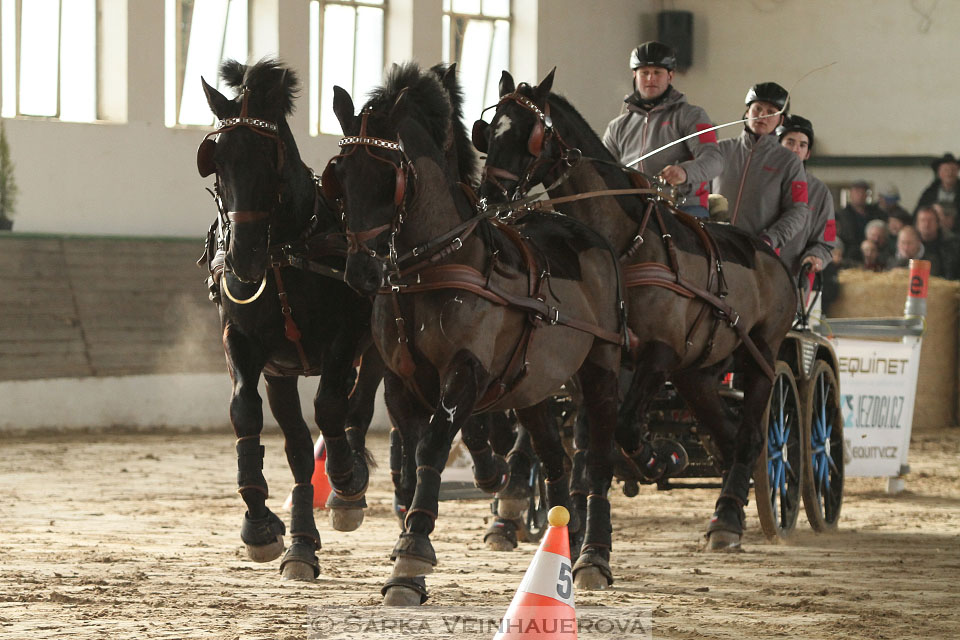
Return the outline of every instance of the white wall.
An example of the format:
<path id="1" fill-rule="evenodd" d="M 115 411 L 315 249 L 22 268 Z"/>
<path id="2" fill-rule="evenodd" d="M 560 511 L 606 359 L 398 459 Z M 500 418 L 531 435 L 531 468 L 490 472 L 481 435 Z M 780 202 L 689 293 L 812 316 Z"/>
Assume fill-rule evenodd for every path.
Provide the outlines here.
<path id="1" fill-rule="evenodd" d="M 910 2 L 896 0 L 676 0 L 666 3 L 649 0 L 516 0 L 514 71 L 517 81 L 537 82 L 553 65 L 558 67 L 554 88 L 569 98 L 599 132 L 618 111 L 629 82 L 627 59 L 630 49 L 642 40 L 655 37 L 655 12 L 664 7 L 694 12 L 694 65 L 674 82 L 718 122 L 739 118 L 746 88 L 756 81 L 775 80 L 790 88 L 805 72 L 832 61 L 839 63 L 794 86 L 793 110 L 814 120 L 819 153 L 833 155 L 939 155 L 948 150 L 960 153 L 960 131 L 951 121 L 960 100 L 960 85 L 955 80 L 955 35 L 960 33 L 960 2 L 941 2 L 933 6 L 928 30 Z M 147 235 L 202 236 L 215 211 L 195 168 L 195 150 L 207 128 L 165 128 L 163 121 L 163 2 L 126 2 L 126 61 L 115 60 L 126 78 L 126 103 L 126 123 L 75 124 L 33 119 L 6 120 L 20 194 L 16 231 Z M 307 3 L 300 0 L 255 0 L 254 56 L 277 52 L 307 79 Z M 387 50 L 391 61 L 414 57 L 426 65 L 440 59 L 440 0 L 390 0 Z M 898 182 L 908 209 L 932 174 L 923 169 L 818 169 L 817 174 L 828 182 L 855 178 Z M 304 100 L 291 122 L 305 161 L 318 170 L 336 151 L 336 136 L 308 137 Z M 124 112 L 111 102 L 112 112 Z"/>

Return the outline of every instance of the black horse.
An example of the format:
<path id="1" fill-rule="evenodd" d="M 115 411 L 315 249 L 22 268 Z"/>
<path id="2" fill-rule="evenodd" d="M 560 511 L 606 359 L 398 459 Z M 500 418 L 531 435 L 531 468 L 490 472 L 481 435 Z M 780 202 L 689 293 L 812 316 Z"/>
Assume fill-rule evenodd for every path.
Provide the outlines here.
<path id="1" fill-rule="evenodd" d="M 628 317 L 636 374 L 621 410 L 616 441 L 638 468 L 667 464 L 651 455 L 635 425 L 668 376 L 718 446 L 725 472 L 722 492 L 708 529 L 709 549 L 739 548 L 751 475 L 763 443 L 763 423 L 779 348 L 793 321 L 797 299 L 789 272 L 768 245 L 729 225 L 703 225 L 665 206 L 666 195 L 651 179 L 631 181 L 576 109 L 552 91 L 553 70 L 535 87 L 515 83 L 505 70 L 500 81 L 501 97 L 489 127 L 480 120 L 474 127 L 474 142 L 487 156 L 481 195 L 494 203 L 520 199 L 535 184 L 546 184 L 558 210 L 593 227 L 611 243 L 621 257 L 627 288 Z M 740 417 L 733 415 L 718 393 L 719 376 L 734 363 L 743 380 L 744 398 Z M 613 580 L 602 558 L 592 564 L 582 556 L 575 569 L 579 586 L 601 589 Z"/>
<path id="2" fill-rule="evenodd" d="M 208 237 L 207 258 L 213 295 L 219 305 L 227 365 L 233 384 L 229 415 L 237 438 L 239 492 L 247 506 L 240 535 L 252 560 L 263 562 L 277 558 L 283 550 L 284 523 L 264 505 L 268 488 L 262 472 L 264 450 L 259 441 L 263 420 L 258 381 L 263 372 L 269 405 L 283 431 L 287 458 L 294 476 L 291 527 L 292 542 L 280 564 L 284 579 L 312 580 L 318 575 L 320 539 L 313 517 L 313 448 L 310 432 L 300 410 L 297 381 L 299 375 L 321 375 L 314 402 L 315 417 L 327 446 L 327 473 L 334 491 L 328 504 L 335 529 L 354 530 L 362 520 L 369 461 L 364 442 L 373 411 L 373 396 L 384 369 L 376 349 L 367 348 L 355 390 L 355 362 L 369 343 L 370 301 L 344 285 L 341 276 L 346 246 L 339 228 L 339 216 L 322 195 L 312 171 L 302 161 L 285 117 L 291 113 L 298 86 L 296 74 L 272 59 L 249 66 L 228 60 L 220 67 L 221 78 L 239 94 L 231 100 L 203 81 L 207 102 L 219 121 L 216 131 L 205 138 L 197 154 L 201 176 L 216 175 L 215 197 L 221 214 Z"/>
<path id="3" fill-rule="evenodd" d="M 579 378 L 590 426 L 590 445 L 586 460 L 590 489 L 584 548 L 610 547 L 608 490 L 611 476 L 609 458 L 616 415 L 616 380 L 621 342 L 617 267 L 608 243 L 587 228 L 561 216 L 547 215 L 526 221 L 521 234 L 476 217 L 469 199 L 456 183 L 448 152 L 460 136 L 447 93 L 433 74 L 423 73 L 413 64 L 394 68 L 357 117 L 351 97 L 341 88 L 335 88 L 334 110 L 347 137 L 340 141 L 343 151 L 325 173 L 324 188 L 342 189 L 351 254 L 347 262 L 346 281 L 363 293 L 377 293 L 371 322 L 374 339 L 386 362 L 385 391 L 388 408 L 403 430 L 408 425 L 422 425 L 416 451 L 416 488 L 395 553 L 394 575 L 385 586 L 386 604 L 414 604 L 420 601 L 418 577 L 431 571 L 437 560 L 429 538 L 438 514 L 437 491 L 452 436 L 462 428 L 469 449 L 485 446 L 468 417 L 477 411 L 515 408 L 544 466 L 548 504 L 570 506 L 566 457 L 546 401 L 574 374 Z"/>

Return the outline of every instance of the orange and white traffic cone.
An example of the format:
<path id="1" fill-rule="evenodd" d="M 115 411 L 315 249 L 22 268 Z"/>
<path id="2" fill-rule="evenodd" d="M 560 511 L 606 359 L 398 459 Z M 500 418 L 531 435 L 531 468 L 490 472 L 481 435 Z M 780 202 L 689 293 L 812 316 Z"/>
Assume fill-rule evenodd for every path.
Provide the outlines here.
<path id="1" fill-rule="evenodd" d="M 318 508 L 325 509 L 327 499 L 332 490 L 327 476 L 325 470 L 326 452 L 324 440 L 321 434 L 316 443 L 314 451 L 314 462 L 315 466 L 311 481 L 314 490 L 313 495 L 313 508 Z M 283 505 L 283 509 L 289 509 L 292 504 L 292 491 L 286 499 Z"/>
<path id="2" fill-rule="evenodd" d="M 575 610 L 568 532 L 569 512 L 562 506 L 552 507 L 548 515 L 549 527 L 503 619 L 494 640 L 523 639 L 556 639 L 575 640 L 577 636 L 577 622 Z"/>

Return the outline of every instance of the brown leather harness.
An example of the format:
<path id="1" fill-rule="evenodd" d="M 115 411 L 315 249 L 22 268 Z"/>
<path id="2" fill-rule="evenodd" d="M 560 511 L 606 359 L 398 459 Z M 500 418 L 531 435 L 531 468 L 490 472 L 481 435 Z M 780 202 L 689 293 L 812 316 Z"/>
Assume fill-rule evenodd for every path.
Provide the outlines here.
<path id="1" fill-rule="evenodd" d="M 662 188 L 652 188 L 653 181 L 641 174 L 630 171 L 629 176 L 636 187 L 632 189 L 611 189 L 588 192 L 533 202 L 531 198 L 525 198 L 497 207 L 497 213 L 508 211 L 514 220 L 526 210 L 541 210 L 558 204 L 589 198 L 623 195 L 642 195 L 647 197 L 647 205 L 633 241 L 621 257 L 624 287 L 659 286 L 687 298 L 696 298 L 705 303 L 688 332 L 685 341 L 686 347 L 692 346 L 692 337 L 704 319 L 708 308 L 713 308 L 715 321 L 706 345 L 697 359 L 695 366 L 708 361 L 720 323 L 724 321 L 732 328 L 758 365 L 772 381 L 775 377 L 774 370 L 741 324 L 739 313 L 724 301 L 727 293 L 722 257 L 716 241 L 700 220 L 678 210 L 674 204 L 675 199 Z M 510 195 L 496 177 L 504 177 L 519 182 L 514 197 L 522 196 L 521 186 L 528 189 L 537 167 L 552 161 L 542 158 L 544 136 L 555 135 L 561 150 L 560 159 L 555 162 L 554 169 L 567 157 L 583 158 L 579 151 L 572 155 L 568 150 L 569 146 L 555 133 L 549 113 L 549 101 L 543 111 L 528 98 L 516 92 L 502 96 L 497 106 L 506 101 L 512 101 L 534 114 L 537 120 L 528 142 L 528 150 L 534 157 L 523 176 L 519 177 L 501 168 L 486 166 L 482 178 L 498 187 L 505 195 Z M 700 286 L 681 274 L 676 248 L 671 235 L 666 231 L 659 203 L 665 203 L 675 218 L 694 232 L 704 249 L 707 265 L 705 286 Z M 657 262 L 627 264 L 643 244 L 643 235 L 653 212 L 656 216 L 670 265 Z M 482 132 L 484 121 L 477 121 L 474 126 L 474 143 L 485 142 Z M 548 190 L 558 185 L 574 165 L 570 166 Z M 534 138 L 540 139 L 540 144 L 533 145 Z"/>
<path id="2" fill-rule="evenodd" d="M 566 326 L 618 345 L 625 343 L 622 334 L 567 315 L 558 307 L 548 303 L 544 288 L 548 286 L 550 272 L 540 267 L 529 242 L 514 227 L 493 221 L 494 227 L 504 234 L 519 253 L 527 275 L 526 295 L 515 295 L 490 281 L 494 271 L 502 271 L 493 253 L 484 273 L 466 264 L 437 264 L 461 248 L 465 239 L 471 235 L 482 221 L 492 216 L 483 211 L 438 237 L 401 256 L 397 255 L 394 243 L 405 217 L 405 200 L 395 199 L 397 214 L 391 222 L 366 231 L 345 230 L 349 240 L 348 253 L 363 252 L 385 263 L 389 272 L 385 283 L 377 294 L 390 296 L 400 345 L 400 373 L 407 387 L 426 408 L 434 409 L 414 378 L 415 366 L 400 297 L 404 295 L 451 289 L 469 292 L 495 304 L 525 311 L 529 320 L 525 325 L 506 367 L 487 388 L 475 406 L 474 412 L 481 412 L 492 406 L 523 380 L 527 370 L 526 356 L 536 328 L 545 323 Z M 397 188 L 397 193 L 406 193 L 407 167 L 416 182 L 416 175 L 400 143 L 366 135 L 366 123 L 369 113 L 365 111 L 362 115 L 360 135 L 342 138 L 340 147 L 354 147 L 331 161 L 356 152 L 358 147 L 367 147 L 366 152 L 377 160 L 394 165 L 398 183 L 404 180 L 404 189 Z M 381 256 L 365 243 L 389 230 L 390 234 L 388 256 Z M 371 153 L 370 146 L 400 153 L 401 159 L 396 163 Z M 330 164 L 324 174 L 324 185 L 330 183 L 335 193 L 340 191 Z"/>

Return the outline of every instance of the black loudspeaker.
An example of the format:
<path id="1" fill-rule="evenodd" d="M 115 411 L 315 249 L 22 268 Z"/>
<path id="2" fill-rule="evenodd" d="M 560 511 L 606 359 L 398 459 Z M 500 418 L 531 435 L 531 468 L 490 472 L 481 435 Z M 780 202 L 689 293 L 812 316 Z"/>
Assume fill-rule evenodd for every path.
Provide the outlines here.
<path id="1" fill-rule="evenodd" d="M 693 14 L 688 11 L 662 11 L 657 14 L 657 26 L 658 40 L 673 47 L 676 53 L 677 64 L 678 70 L 685 70 L 692 65 L 693 41 Z"/>

